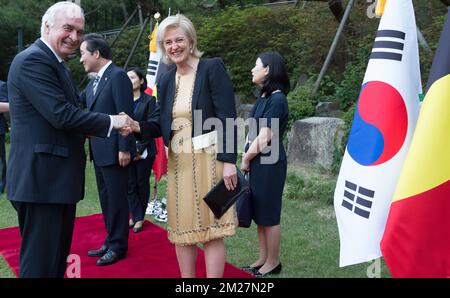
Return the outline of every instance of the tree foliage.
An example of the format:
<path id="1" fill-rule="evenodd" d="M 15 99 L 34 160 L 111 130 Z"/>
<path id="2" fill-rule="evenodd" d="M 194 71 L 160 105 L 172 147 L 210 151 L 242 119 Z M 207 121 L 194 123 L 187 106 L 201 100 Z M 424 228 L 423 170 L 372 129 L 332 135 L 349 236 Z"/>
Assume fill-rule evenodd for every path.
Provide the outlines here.
<path id="1" fill-rule="evenodd" d="M 235 7 L 231 7 L 212 17 L 202 17 L 197 20 L 197 25 L 200 49 L 204 51 L 206 56 L 211 57 L 218 56 L 222 57 L 231 74 L 236 91 L 251 97 L 253 88 L 250 71 L 253 67 L 258 54 L 268 51 L 277 51 L 287 59 L 288 70 L 293 79 L 301 73 L 306 73 L 317 71 L 319 66 L 325 55 L 335 28 L 335 24 L 332 15 L 322 8 L 312 6 L 305 10 L 299 10 L 292 6 L 274 9 L 259 6 L 242 9 Z M 320 15 L 328 26 L 317 26 L 310 21 L 307 15 Z"/>
<path id="2" fill-rule="evenodd" d="M 81 0 L 86 14 L 86 32 L 96 32 L 120 28 L 126 19 L 140 1 L 144 17 L 159 10 L 164 17 L 170 10 L 172 14 L 182 12 L 192 19 L 198 31 L 200 49 L 205 52 L 205 57 L 222 56 L 230 73 L 237 92 L 246 96 L 251 101 L 254 87 L 251 82 L 250 71 L 259 53 L 267 51 L 278 51 L 286 58 L 293 87 L 301 73 L 313 77 L 317 75 L 327 54 L 337 28 L 337 24 L 326 2 L 305 2 L 298 7 L 291 6 L 267 7 L 250 5 L 269 1 L 259 0 L 225 1 L 211 0 Z M 348 98 L 347 102 L 351 105 L 350 94 L 345 92 L 351 88 L 358 89 L 356 85 L 365 69 L 366 59 L 360 52 L 370 49 L 378 23 L 378 19 L 369 19 L 366 14 L 370 2 L 357 0 L 350 16 L 349 28 L 339 46 L 331 67 L 327 74 L 327 79 L 321 87 L 320 96 L 325 99 L 344 93 Z M 47 8 L 56 1 L 46 0 L 0 0 L 0 38 L 3 43 L 0 53 L 0 79 L 6 80 L 9 65 L 17 51 L 17 27 L 23 27 L 25 45 L 31 44 L 39 37 L 41 17 Z M 442 29 L 445 8 L 439 0 L 423 1 L 414 0 L 417 22 L 433 51 Z M 136 27 L 130 27 L 117 41 L 113 49 L 114 61 L 122 67 L 140 30 Z M 145 67 L 147 63 L 148 55 L 146 38 L 150 33 L 150 28 L 146 28 L 137 50 L 130 64 Z M 85 75 L 77 59 L 69 63 L 78 85 Z M 432 55 L 421 52 L 423 65 L 422 73 L 425 78 Z M 135 16 L 130 25 L 135 26 L 139 24 L 139 19 Z"/>

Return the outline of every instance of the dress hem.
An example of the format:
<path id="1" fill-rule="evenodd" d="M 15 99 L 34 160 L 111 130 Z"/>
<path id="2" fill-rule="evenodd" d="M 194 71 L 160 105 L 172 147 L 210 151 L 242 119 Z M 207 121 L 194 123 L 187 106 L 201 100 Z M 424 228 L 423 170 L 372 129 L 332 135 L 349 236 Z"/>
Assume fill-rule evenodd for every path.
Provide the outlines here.
<path id="1" fill-rule="evenodd" d="M 213 229 L 209 228 L 206 232 L 182 233 L 185 235 L 180 235 L 175 232 L 168 231 L 168 240 L 173 244 L 179 246 L 187 246 L 192 245 L 203 244 L 209 242 L 213 240 L 222 239 L 226 237 L 234 236 L 236 233 L 237 224 L 230 224 L 226 229 L 220 228 L 214 228 L 215 231 L 210 231 Z M 220 234 L 214 234 L 210 232 L 218 232 L 219 230 Z M 177 239 L 173 239 L 175 236 Z"/>

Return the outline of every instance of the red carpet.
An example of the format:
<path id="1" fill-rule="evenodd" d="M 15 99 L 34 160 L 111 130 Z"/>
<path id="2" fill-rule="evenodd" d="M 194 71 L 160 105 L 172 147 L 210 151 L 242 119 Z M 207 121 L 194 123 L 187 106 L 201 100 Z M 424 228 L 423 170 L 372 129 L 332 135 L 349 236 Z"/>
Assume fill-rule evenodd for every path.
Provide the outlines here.
<path id="1" fill-rule="evenodd" d="M 180 277 L 174 246 L 167 239 L 167 232 L 162 228 L 146 220 L 144 228 L 140 233 L 134 233 L 130 230 L 128 254 L 126 258 L 110 266 L 100 267 L 95 265 L 97 258 L 87 257 L 87 251 L 101 246 L 106 235 L 102 215 L 97 214 L 76 219 L 71 253 L 80 256 L 81 263 L 80 272 L 81 278 L 176 278 Z M 18 227 L 0 229 L 0 253 L 17 275 L 19 267 L 20 236 Z M 225 267 L 224 278 L 249 278 L 251 275 L 228 263 Z M 197 277 L 206 277 L 203 250 L 198 249 L 197 269 Z"/>

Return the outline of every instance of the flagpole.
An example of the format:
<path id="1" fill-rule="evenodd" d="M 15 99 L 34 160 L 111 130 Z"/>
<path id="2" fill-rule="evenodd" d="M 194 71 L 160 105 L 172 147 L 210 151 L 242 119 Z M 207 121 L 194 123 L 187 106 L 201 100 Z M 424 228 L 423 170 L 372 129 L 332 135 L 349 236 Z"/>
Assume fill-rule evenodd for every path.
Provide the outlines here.
<path id="1" fill-rule="evenodd" d="M 148 203 L 149 210 L 147 214 L 152 214 L 156 220 L 166 222 L 167 220 L 167 215 L 165 198 L 161 198 L 158 200 L 157 186 L 160 178 L 167 172 L 167 159 L 164 148 L 164 145 L 161 137 L 155 139 L 155 144 L 157 149 L 157 153 L 152 168 L 155 179 L 153 190 L 153 201 Z M 155 96 L 157 99 L 156 84 L 156 77 L 159 72 L 159 70 L 161 55 L 156 44 L 156 33 L 161 15 L 157 11 L 153 17 L 155 19 L 155 23 L 148 38 L 149 38 L 149 45 L 148 49 L 150 54 L 149 57 L 149 61 L 147 67 L 147 76 L 146 74 L 148 89 L 153 88 L 151 93 L 146 93 Z"/>
<path id="2" fill-rule="evenodd" d="M 320 86 L 320 84 L 327 70 L 332 58 L 333 58 L 335 50 L 348 18 L 352 7 L 354 2 L 354 0 L 350 0 L 348 4 L 345 12 L 334 39 L 325 61 L 318 78 L 315 84 L 312 92 L 311 95 L 314 99 Z"/>
<path id="3" fill-rule="evenodd" d="M 154 180 L 153 195 L 153 199 L 155 203 L 157 199 L 157 187 L 158 181 L 157 177 L 154 172 Z M 160 23 L 159 22 L 160 17 L 160 13 L 158 12 L 154 14 L 154 19 L 156 20 L 156 24 Z M 151 34 L 153 31 L 153 19 L 151 20 L 151 24 L 150 26 L 151 30 L 149 38 L 151 41 Z M 156 157 L 155 160 L 156 162 Z"/>

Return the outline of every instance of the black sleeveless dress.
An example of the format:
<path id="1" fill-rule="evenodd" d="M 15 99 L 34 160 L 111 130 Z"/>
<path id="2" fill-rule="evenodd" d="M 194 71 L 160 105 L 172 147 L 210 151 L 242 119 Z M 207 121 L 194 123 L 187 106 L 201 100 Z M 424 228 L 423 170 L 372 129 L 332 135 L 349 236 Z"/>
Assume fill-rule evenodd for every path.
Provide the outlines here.
<path id="1" fill-rule="evenodd" d="M 286 96 L 283 92 L 274 92 L 268 97 L 259 97 L 249 116 L 255 120 L 250 123 L 249 134 L 249 141 L 253 141 L 262 127 L 270 127 L 275 135 L 269 143 L 265 150 L 252 159 L 250 163 L 250 183 L 253 194 L 253 202 L 254 212 L 253 219 L 256 224 L 263 226 L 271 226 L 280 224 L 282 196 L 286 178 L 287 168 L 287 161 L 285 149 L 282 141 L 282 137 L 285 132 L 288 122 L 288 117 L 289 111 Z M 244 151 L 248 150 L 249 146 L 248 144 Z"/>

